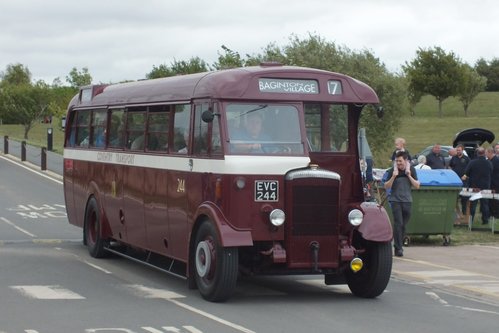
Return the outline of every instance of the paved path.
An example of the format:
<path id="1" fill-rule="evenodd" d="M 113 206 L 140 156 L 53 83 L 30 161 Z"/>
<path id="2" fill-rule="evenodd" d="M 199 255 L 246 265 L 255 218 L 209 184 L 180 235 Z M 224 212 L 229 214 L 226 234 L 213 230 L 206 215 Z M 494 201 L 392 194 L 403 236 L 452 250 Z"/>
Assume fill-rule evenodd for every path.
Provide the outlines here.
<path id="1" fill-rule="evenodd" d="M 405 280 L 417 281 L 422 284 L 465 295 L 477 299 L 485 300 L 495 304 L 499 304 L 499 238 L 497 243 L 485 245 L 437 246 L 420 246 L 408 247 L 404 249 L 404 258 L 394 258 L 393 277 Z"/>

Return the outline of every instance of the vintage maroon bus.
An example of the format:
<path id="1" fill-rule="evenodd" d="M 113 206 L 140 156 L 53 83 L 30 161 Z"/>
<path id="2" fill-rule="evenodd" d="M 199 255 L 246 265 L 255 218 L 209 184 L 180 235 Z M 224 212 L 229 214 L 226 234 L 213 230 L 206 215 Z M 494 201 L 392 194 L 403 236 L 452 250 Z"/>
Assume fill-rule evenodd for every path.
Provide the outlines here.
<path id="1" fill-rule="evenodd" d="M 385 210 L 375 203 L 364 201 L 357 137 L 359 117 L 364 106 L 379 103 L 378 97 L 369 86 L 346 75 L 315 69 L 268 64 L 257 66 L 112 85 L 96 85 L 83 87 L 70 103 L 67 116 L 64 157 L 64 191 L 69 222 L 83 228 L 83 238 L 91 256 L 100 257 L 110 253 L 123 255 L 187 279 L 191 288 L 198 288 L 204 298 L 211 301 L 226 301 L 234 289 L 239 274 L 324 274 L 326 284 L 346 283 L 354 295 L 369 298 L 381 295 L 390 279 L 392 263 L 391 241 L 392 230 Z"/>

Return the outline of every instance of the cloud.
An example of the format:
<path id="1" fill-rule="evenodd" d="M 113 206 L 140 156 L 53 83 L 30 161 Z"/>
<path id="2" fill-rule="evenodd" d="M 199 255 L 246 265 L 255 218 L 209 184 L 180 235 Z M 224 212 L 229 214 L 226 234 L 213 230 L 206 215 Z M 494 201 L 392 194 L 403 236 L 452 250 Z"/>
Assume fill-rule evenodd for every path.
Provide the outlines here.
<path id="1" fill-rule="evenodd" d="M 112 82 L 141 79 L 156 65 L 169 64 L 174 60 L 186 60 L 197 56 L 211 64 L 216 61 L 222 44 L 243 55 L 260 53 L 264 47 L 273 42 L 280 46 L 287 44 L 292 33 L 304 39 L 312 32 L 326 39 L 354 50 L 369 49 L 392 71 L 399 71 L 401 65 L 415 57 L 417 49 L 439 46 L 445 50 L 455 52 L 462 60 L 472 64 L 481 57 L 489 60 L 499 56 L 499 45 L 494 41 L 499 33 L 499 8 L 493 0 L 468 1 L 456 0 L 432 1 L 428 0 L 412 1 L 384 0 L 329 1 L 317 0 L 299 1 L 285 0 L 240 2 L 229 0 L 195 1 L 191 0 L 105 1 L 88 0 L 79 2 L 58 0 L 50 1 L 19 0 L 0 2 L 0 19 L 2 26 L 0 33 L 0 70 L 13 63 L 21 63 L 27 66 L 35 77 L 50 82 L 57 76 L 64 80 L 72 67 L 87 67 L 96 82 Z"/>

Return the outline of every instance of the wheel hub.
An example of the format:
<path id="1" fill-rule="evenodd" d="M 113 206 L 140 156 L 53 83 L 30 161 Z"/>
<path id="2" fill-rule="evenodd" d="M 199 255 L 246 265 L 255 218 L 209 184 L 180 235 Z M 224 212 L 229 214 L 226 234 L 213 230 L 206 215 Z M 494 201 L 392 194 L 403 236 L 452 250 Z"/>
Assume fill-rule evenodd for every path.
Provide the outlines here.
<path id="1" fill-rule="evenodd" d="M 197 273 L 200 277 L 206 277 L 210 271 L 212 260 L 212 258 L 209 244 L 205 240 L 198 243 L 196 250 L 196 259 L 195 261 Z"/>

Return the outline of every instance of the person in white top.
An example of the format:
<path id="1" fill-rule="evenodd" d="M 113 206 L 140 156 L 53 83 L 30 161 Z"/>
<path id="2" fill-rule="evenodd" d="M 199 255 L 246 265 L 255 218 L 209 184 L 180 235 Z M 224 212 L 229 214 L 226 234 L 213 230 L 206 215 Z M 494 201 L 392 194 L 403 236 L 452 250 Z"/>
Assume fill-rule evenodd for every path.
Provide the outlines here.
<path id="1" fill-rule="evenodd" d="M 427 165 L 426 164 L 426 157 L 424 155 L 420 155 L 417 160 L 418 162 L 418 163 L 415 167 L 415 169 L 431 169 L 431 167 Z"/>

